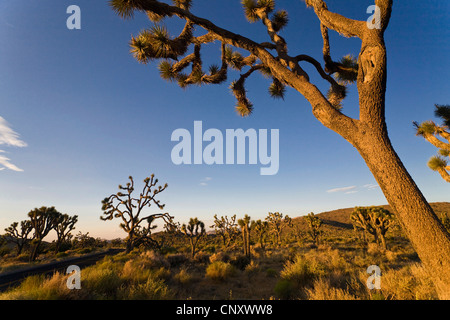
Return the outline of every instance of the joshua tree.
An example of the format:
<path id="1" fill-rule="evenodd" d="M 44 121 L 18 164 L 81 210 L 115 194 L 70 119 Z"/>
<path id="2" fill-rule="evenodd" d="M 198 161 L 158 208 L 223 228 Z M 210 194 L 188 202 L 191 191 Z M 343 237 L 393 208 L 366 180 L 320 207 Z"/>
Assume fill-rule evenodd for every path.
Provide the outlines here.
<path id="1" fill-rule="evenodd" d="M 166 189 L 168 185 L 160 186 L 156 187 L 158 180 L 154 178 L 154 173 L 151 176 L 144 179 L 144 186 L 138 198 L 133 198 L 134 186 L 134 182 L 133 177 L 129 177 L 130 182 L 127 183 L 125 187 L 118 185 L 120 190 L 117 194 L 113 194 L 102 201 L 103 216 L 99 217 L 103 220 L 111 220 L 114 218 L 121 218 L 123 222 L 119 225 L 128 235 L 126 241 L 126 252 L 128 253 L 134 248 L 135 244 L 145 237 L 149 237 L 151 233 L 149 233 L 152 228 L 151 223 L 156 219 L 160 218 L 166 220 L 172 217 L 167 213 L 161 213 L 142 216 L 142 212 L 145 208 L 155 204 L 161 211 L 165 205 L 160 203 L 160 200 L 156 200 L 157 195 Z M 147 228 L 141 225 L 147 221 Z"/>
<path id="2" fill-rule="evenodd" d="M 6 228 L 5 227 L 6 234 L 4 234 L 8 237 L 9 241 L 14 242 L 12 243 L 16 244 L 17 250 L 17 255 L 20 255 L 24 247 L 28 241 L 28 236 L 32 230 L 33 229 L 30 220 L 25 220 L 20 222 L 20 226 L 19 228 L 19 223 L 17 222 L 12 223 L 10 227 Z"/>
<path id="3" fill-rule="evenodd" d="M 259 243 L 261 248 L 264 250 L 265 248 L 265 244 L 266 236 L 269 230 L 269 223 L 266 221 L 258 220 L 256 221 L 252 221 L 252 229 L 256 234 Z"/>
<path id="4" fill-rule="evenodd" d="M 281 236 L 283 229 L 289 226 L 291 226 L 292 222 L 292 219 L 288 216 L 286 214 L 285 218 L 282 213 L 277 212 L 271 213 L 273 212 L 269 212 L 268 215 L 265 220 L 269 223 L 270 230 L 273 234 L 275 239 L 275 244 L 279 245 L 281 241 Z"/>
<path id="5" fill-rule="evenodd" d="M 250 216 L 246 215 L 245 215 L 243 219 L 239 219 L 238 221 L 238 225 L 240 226 L 243 239 L 244 255 L 248 257 L 250 257 L 251 254 L 250 249 L 250 240 L 251 224 L 251 220 Z"/>
<path id="6" fill-rule="evenodd" d="M 156 0 L 109 0 L 113 10 L 123 18 L 131 18 L 137 12 L 144 12 L 156 25 L 152 28 L 143 30 L 140 34 L 132 38 L 130 44 L 132 53 L 137 60 L 145 64 L 155 60 L 162 60 L 159 66 L 161 77 L 176 82 L 182 87 L 192 85 L 225 83 L 229 68 L 238 69 L 242 75 L 230 85 L 237 100 L 237 112 L 245 117 L 255 110 L 245 91 L 245 82 L 258 71 L 274 80 L 268 91 L 274 97 L 283 97 L 286 87 L 291 87 L 305 97 L 312 107 L 312 113 L 323 125 L 339 134 L 356 148 L 371 171 L 422 261 L 429 272 L 441 298 L 450 298 L 450 277 L 441 277 L 450 271 L 450 236 L 447 232 L 398 157 L 390 141 L 385 120 L 385 98 L 387 79 L 387 50 L 383 39 L 390 20 L 394 0 L 374 0 L 376 15 L 371 22 L 351 19 L 329 10 L 324 0 L 305 0 L 306 6 L 313 9 L 319 21 L 323 44 L 323 56 L 324 66 L 312 56 L 289 52 L 288 41 L 280 34 L 289 22 L 287 11 L 276 9 L 276 0 L 242 0 L 245 14 L 250 23 L 261 21 L 270 41 L 258 42 L 220 27 L 209 20 L 195 15 L 191 10 L 192 0 L 173 0 L 172 5 Z M 358 37 L 361 41 L 361 48 L 357 59 L 347 56 L 337 61 L 332 58 L 329 34 L 330 29 L 346 37 Z M 347 84 L 356 83 L 359 96 L 359 119 L 344 115 L 341 103 L 345 97 Z M 216 41 L 220 43 L 221 62 L 204 71 L 201 54 L 205 46 Z M 170 37 L 169 31 L 157 22 L 174 16 L 186 21 L 185 25 L 178 37 Z M 321 92 L 304 68 L 303 63 L 312 65 L 324 81 L 330 85 L 328 92 Z M 193 66 L 191 72 L 185 72 L 189 66 Z M 228 25 L 234 24 L 230 17 Z M 248 52 L 247 56 L 242 55 L 242 51 Z"/>
<path id="7" fill-rule="evenodd" d="M 183 224 L 181 228 L 182 233 L 183 233 L 189 238 L 191 249 L 191 257 L 194 258 L 196 253 L 196 249 L 199 242 L 202 237 L 206 234 L 205 227 L 204 223 L 201 221 L 196 217 L 197 218 L 191 218 L 188 224 Z"/>
<path id="8" fill-rule="evenodd" d="M 28 213 L 33 230 L 34 234 L 31 242 L 33 246 L 30 257 L 30 261 L 34 261 L 37 257 L 39 252 L 39 248 L 42 241 L 47 235 L 51 230 L 55 228 L 58 222 L 58 218 L 60 217 L 61 213 L 56 210 L 55 207 L 41 207 L 40 209 L 36 208 Z"/>
<path id="9" fill-rule="evenodd" d="M 75 229 L 75 225 L 78 221 L 78 215 L 70 216 L 67 214 L 62 214 L 57 217 L 56 225 L 55 226 L 55 230 L 57 234 L 57 238 L 55 248 L 55 253 L 59 252 L 61 245 L 62 244 L 70 239 L 73 236 L 69 233 Z"/>
<path id="10" fill-rule="evenodd" d="M 322 233 L 320 229 L 323 223 L 323 221 L 312 212 L 305 217 L 306 221 L 307 220 L 309 228 L 309 233 L 313 241 L 316 246 L 319 244 L 319 238 Z"/>
<path id="11" fill-rule="evenodd" d="M 211 226 L 211 228 L 215 228 L 216 234 L 222 238 L 223 246 L 226 248 L 228 248 L 233 240 L 236 236 L 238 232 L 237 228 L 236 219 L 236 215 L 233 215 L 230 219 L 226 216 L 221 216 L 219 219 L 217 215 L 214 215 L 214 225 Z"/>
<path id="12" fill-rule="evenodd" d="M 363 208 L 357 207 L 351 214 L 350 218 L 353 223 L 355 227 L 358 227 L 366 231 L 374 236 L 375 242 L 382 245 L 383 249 L 387 250 L 385 235 L 390 227 L 394 225 L 395 222 L 393 214 L 389 211 L 380 207 L 373 207 Z"/>
<path id="13" fill-rule="evenodd" d="M 432 121 L 427 121 L 420 124 L 414 121 L 414 125 L 416 128 L 416 134 L 422 136 L 430 143 L 439 149 L 437 156 L 433 156 L 428 162 L 428 167 L 434 171 L 437 171 L 446 182 L 450 182 L 450 173 L 449 175 L 450 167 L 449 163 L 450 151 L 450 134 L 449 130 L 450 126 L 450 105 L 435 105 L 435 116 L 440 118 L 444 121 L 443 125 L 438 125 Z"/>

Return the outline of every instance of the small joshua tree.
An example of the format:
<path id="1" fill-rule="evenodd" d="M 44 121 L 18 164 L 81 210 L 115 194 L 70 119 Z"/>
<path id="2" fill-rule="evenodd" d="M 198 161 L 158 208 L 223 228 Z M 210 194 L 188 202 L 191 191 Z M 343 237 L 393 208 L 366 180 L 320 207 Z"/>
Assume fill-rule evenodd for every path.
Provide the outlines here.
<path id="1" fill-rule="evenodd" d="M 181 228 L 182 233 L 186 235 L 189 239 L 191 248 L 191 257 L 194 258 L 196 253 L 196 249 L 198 244 L 201 239 L 206 233 L 205 226 L 203 222 L 201 221 L 196 217 L 197 218 L 192 218 L 190 219 L 188 224 L 183 224 Z"/>
<path id="2" fill-rule="evenodd" d="M 266 221 L 258 220 L 252 222 L 252 228 L 256 234 L 259 243 L 261 248 L 264 250 L 265 248 L 265 242 L 267 234 L 269 230 L 269 223 Z"/>
<path id="3" fill-rule="evenodd" d="M 381 207 L 369 207 L 365 208 L 357 207 L 351 214 L 350 218 L 356 228 L 360 228 L 369 233 L 373 235 L 376 243 L 381 244 L 382 248 L 386 250 L 387 248 L 386 239 L 385 235 L 390 227 L 395 223 L 394 216 L 391 212 Z"/>
<path id="4" fill-rule="evenodd" d="M 449 130 L 450 126 L 450 105 L 435 105 L 435 116 L 444 120 L 444 124 L 439 125 L 432 121 L 426 121 L 420 124 L 414 121 L 414 125 L 416 128 L 416 134 L 422 136 L 430 143 L 439 149 L 437 156 L 433 156 L 428 162 L 428 167 L 434 171 L 437 171 L 446 182 L 450 182 L 450 167 L 449 163 L 450 151 L 450 134 Z"/>
<path id="5" fill-rule="evenodd" d="M 248 257 L 250 257 L 251 253 L 250 252 L 250 240 L 251 224 L 251 220 L 250 216 L 246 215 L 245 215 L 243 219 L 239 219 L 238 222 L 239 226 L 240 226 L 243 239 L 244 255 Z"/>
<path id="6" fill-rule="evenodd" d="M 20 255 L 24 247 L 28 241 L 28 236 L 31 232 L 33 228 L 30 220 L 25 220 L 20 222 L 20 226 L 19 228 L 19 223 L 17 222 L 12 223 L 10 227 L 6 228 L 5 227 L 6 234 L 4 234 L 8 237 L 9 241 L 13 242 L 16 245 L 17 249 L 17 255 Z"/>
<path id="7" fill-rule="evenodd" d="M 323 221 L 312 212 L 305 217 L 305 218 L 308 223 L 309 229 L 309 234 L 311 237 L 313 241 L 316 246 L 319 244 L 319 238 L 322 233 L 320 229 L 323 223 Z"/>
<path id="8" fill-rule="evenodd" d="M 282 232 L 286 227 L 291 226 L 292 222 L 292 219 L 287 215 L 284 217 L 282 213 L 277 212 L 271 213 L 273 212 L 269 212 L 268 215 L 265 220 L 269 223 L 270 228 L 270 232 L 274 235 L 276 245 L 279 245 L 281 241 L 281 236 Z"/>
<path id="9" fill-rule="evenodd" d="M 233 215 L 230 219 L 226 216 L 221 216 L 219 219 L 217 215 L 214 216 L 214 225 L 211 226 L 211 228 L 215 228 L 216 234 L 222 238 L 223 246 L 227 249 L 238 233 L 236 221 L 236 215 Z"/>
<path id="10" fill-rule="evenodd" d="M 56 210 L 55 207 L 42 207 L 33 210 L 28 213 L 33 230 L 34 234 L 31 242 L 33 246 L 30 257 L 30 261 L 35 261 L 37 257 L 39 252 L 39 248 L 43 240 L 51 230 L 55 228 L 58 222 L 58 218 L 60 217 L 61 213 Z"/>
<path id="11" fill-rule="evenodd" d="M 166 189 L 168 185 L 160 186 L 156 187 L 158 180 L 152 175 L 144 179 L 144 186 L 138 198 L 133 198 L 134 186 L 134 181 L 132 176 L 129 177 L 130 182 L 127 183 L 125 187 L 119 185 L 119 192 L 108 197 L 102 201 L 102 209 L 104 212 L 100 219 L 106 221 L 115 218 L 121 218 L 123 222 L 119 225 L 128 235 L 126 241 L 126 252 L 128 253 L 134 248 L 136 244 L 151 236 L 151 230 L 155 227 L 150 224 L 156 219 L 170 220 L 171 216 L 167 213 L 161 213 L 142 216 L 142 211 L 153 204 L 162 210 L 165 205 L 160 203 L 160 200 L 156 200 L 157 195 Z M 142 226 L 146 221 L 148 226 Z"/>
<path id="12" fill-rule="evenodd" d="M 67 214 L 62 214 L 58 216 L 55 227 L 55 230 L 57 234 L 57 238 L 55 248 L 55 253 L 58 253 L 62 244 L 70 239 L 73 236 L 69 233 L 75 229 L 75 225 L 78 221 L 78 215 L 70 216 Z"/>

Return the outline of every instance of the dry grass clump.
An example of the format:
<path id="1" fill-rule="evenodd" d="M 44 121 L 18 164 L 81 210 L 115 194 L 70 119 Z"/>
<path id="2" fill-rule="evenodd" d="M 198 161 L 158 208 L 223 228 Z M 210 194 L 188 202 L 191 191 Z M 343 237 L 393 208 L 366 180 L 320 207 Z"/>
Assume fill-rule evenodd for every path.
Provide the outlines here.
<path id="1" fill-rule="evenodd" d="M 229 263 L 228 263 L 221 261 L 216 261 L 212 263 L 206 268 L 206 277 L 216 281 L 223 281 L 234 275 L 236 271 L 235 267 Z"/>
<path id="2" fill-rule="evenodd" d="M 306 289 L 307 299 L 312 300 L 358 300 L 354 295 L 350 294 L 348 289 L 343 289 L 332 286 L 330 279 L 321 278 L 314 281 L 312 289 Z"/>
<path id="3" fill-rule="evenodd" d="M 68 276 L 61 275 L 60 273 L 56 273 L 49 277 L 45 277 L 42 275 L 31 276 L 27 278 L 16 288 L 7 292 L 0 294 L 0 300 L 57 300 L 63 298 L 69 298 L 71 292 L 67 289 L 66 282 Z"/>

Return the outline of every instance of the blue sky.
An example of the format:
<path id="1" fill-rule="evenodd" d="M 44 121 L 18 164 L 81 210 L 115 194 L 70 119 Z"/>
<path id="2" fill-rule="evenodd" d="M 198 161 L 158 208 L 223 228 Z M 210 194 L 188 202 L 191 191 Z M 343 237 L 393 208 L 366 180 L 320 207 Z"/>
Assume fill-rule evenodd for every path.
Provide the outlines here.
<path id="1" fill-rule="evenodd" d="M 76 230 L 107 238 L 123 236 L 117 221 L 105 222 L 100 220 L 102 199 L 117 191 L 117 184 L 126 183 L 130 174 L 139 182 L 152 173 L 170 187 L 159 197 L 169 213 L 182 222 L 196 216 L 210 224 L 214 215 L 250 215 L 254 218 L 264 218 L 269 211 L 279 211 L 294 217 L 304 214 L 360 205 L 377 205 L 387 203 L 365 163 L 353 147 L 338 135 L 322 126 L 312 115 L 310 104 L 298 93 L 289 89 L 284 101 L 272 100 L 267 93 L 269 81 L 257 75 L 248 81 L 248 95 L 256 109 L 250 118 L 240 118 L 234 111 L 235 101 L 227 85 L 183 88 L 160 79 L 155 63 L 141 66 L 129 53 L 128 41 L 141 30 L 152 26 L 145 16 L 138 14 L 134 20 L 123 21 L 107 6 L 107 1 L 67 0 L 1 0 L 0 7 L 0 131 L 11 140 L 0 142 L 0 160 L 4 169 L 0 171 L 0 231 L 15 221 L 23 220 L 31 209 L 42 206 L 54 206 L 61 212 L 80 216 Z M 436 153 L 436 149 L 414 134 L 412 122 L 433 119 L 433 104 L 449 104 L 449 3 L 445 1 L 413 1 L 395 1 L 391 22 L 386 34 L 388 53 L 388 84 L 386 114 L 390 137 L 401 159 L 429 201 L 449 201 L 450 186 L 425 166 L 428 159 Z M 195 120 L 202 121 L 204 129 L 280 129 L 280 170 L 275 176 L 259 176 L 260 165 L 173 165 L 170 155 L 175 143 L 170 138 L 174 129 L 183 128 L 192 131 Z M 308 54 L 321 59 L 321 40 L 318 22 L 312 10 L 306 8 L 302 1 L 278 0 L 278 6 L 290 12 L 290 23 L 283 33 L 292 54 Z M 232 19 L 231 30 L 259 41 L 268 41 L 263 25 L 246 23 L 239 1 L 196 0 L 192 10 L 197 15 L 208 18 L 220 26 L 227 27 Z M 329 0 L 329 8 L 352 18 L 367 20 L 366 8 L 374 2 L 358 0 L 347 1 Z M 349 53 L 358 55 L 360 40 L 343 38 L 331 33 L 332 56 L 336 59 Z M 68 30 L 66 8 L 73 3 L 81 8 L 81 30 Z M 356 87 L 350 87 L 350 95 L 344 102 L 344 113 L 354 117 L 358 116 Z M 204 61 L 218 63 L 220 57 L 216 46 L 205 51 Z M 180 24 L 176 20 L 166 22 L 167 28 L 179 30 Z M 318 87 L 325 88 L 312 69 L 307 68 Z M 237 79 L 238 73 L 230 73 L 230 80 Z M 159 212 L 155 207 L 147 212 Z"/>

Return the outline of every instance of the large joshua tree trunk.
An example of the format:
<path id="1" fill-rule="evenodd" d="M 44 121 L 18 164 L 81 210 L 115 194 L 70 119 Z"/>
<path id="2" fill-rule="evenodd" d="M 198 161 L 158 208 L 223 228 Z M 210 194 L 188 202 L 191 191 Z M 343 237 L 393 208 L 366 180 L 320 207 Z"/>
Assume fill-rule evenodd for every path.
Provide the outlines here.
<path id="1" fill-rule="evenodd" d="M 311 105 L 313 114 L 323 125 L 339 134 L 354 146 L 361 155 L 376 179 L 437 288 L 440 298 L 450 299 L 450 237 L 410 176 L 395 152 L 388 137 L 385 119 L 385 102 L 387 62 L 384 34 L 390 19 L 393 0 L 375 0 L 376 9 L 375 24 L 351 19 L 329 11 L 324 0 L 305 0 L 306 4 L 313 9 L 320 21 L 323 44 L 324 67 L 314 58 L 303 54 L 295 56 L 288 54 L 287 42 L 278 33 L 283 14 L 279 13 L 277 21 L 270 19 L 268 14 L 274 10 L 274 1 L 244 1 L 247 18 L 253 22 L 260 20 L 267 29 L 271 42 L 259 43 L 214 25 L 211 21 L 196 16 L 189 11 L 189 1 L 177 1 L 178 5 L 173 6 L 154 0 L 127 1 L 123 0 L 113 0 L 113 7 L 122 17 L 131 17 L 133 10 L 150 12 L 161 18 L 170 17 L 174 15 L 186 20 L 186 27 L 199 26 L 208 31 L 206 35 L 188 38 L 184 32 L 175 43 L 182 43 L 185 50 L 172 50 L 169 55 L 160 50 L 144 50 L 150 46 L 159 46 L 156 40 L 162 36 L 149 37 L 145 34 L 132 39 L 132 51 L 138 60 L 145 63 L 152 59 L 167 59 L 174 55 L 181 63 L 161 65 L 160 70 L 166 79 L 177 80 L 181 86 L 204 83 L 220 83 L 226 80 L 227 64 L 232 63 L 227 60 L 226 45 L 249 51 L 250 57 L 240 59 L 238 69 L 250 67 L 232 87 L 238 101 L 237 110 L 243 115 L 251 114 L 253 108 L 246 96 L 244 83 L 255 71 L 264 68 L 276 80 L 274 94 L 282 96 L 283 86 L 289 86 L 304 96 Z M 345 97 L 345 87 L 334 79 L 333 74 L 344 75 L 349 69 L 345 64 L 334 62 L 331 57 L 328 30 L 333 30 L 347 37 L 357 37 L 363 42 L 358 60 L 357 80 L 360 115 L 358 120 L 347 116 L 340 111 L 340 103 Z M 200 54 L 202 46 L 219 40 L 222 44 L 222 69 L 212 75 L 199 77 L 194 71 L 201 71 L 202 65 Z M 328 81 L 331 87 L 327 97 L 314 85 L 300 63 L 308 63 L 313 65 L 324 80 Z M 196 45 L 194 54 L 181 59 L 190 44 Z M 194 67 L 191 75 L 187 76 L 180 72 L 190 64 Z"/>
<path id="2" fill-rule="evenodd" d="M 358 140 L 358 149 L 374 176 L 407 235 L 420 258 L 426 267 L 439 293 L 440 298 L 450 299 L 450 278 L 447 274 L 450 270 L 450 237 L 410 176 L 395 152 L 387 136 L 386 130 L 382 129 L 362 136 Z"/>

